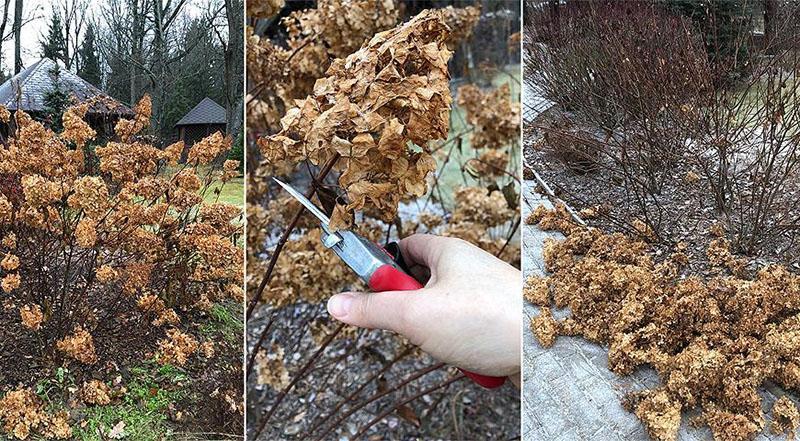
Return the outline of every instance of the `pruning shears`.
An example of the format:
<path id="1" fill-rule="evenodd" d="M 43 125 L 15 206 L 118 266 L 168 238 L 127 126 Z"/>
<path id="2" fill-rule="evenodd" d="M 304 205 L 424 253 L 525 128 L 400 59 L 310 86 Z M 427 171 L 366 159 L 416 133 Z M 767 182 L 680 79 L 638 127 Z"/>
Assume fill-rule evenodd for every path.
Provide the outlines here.
<path id="1" fill-rule="evenodd" d="M 387 247 L 389 251 L 368 239 L 350 230 L 331 231 L 330 226 L 330 218 L 320 209 L 301 193 L 289 185 L 277 179 L 272 178 L 319 220 L 322 231 L 321 239 L 324 246 L 337 254 L 342 261 L 361 279 L 368 285 L 373 292 L 417 290 L 423 288 L 422 284 L 411 276 L 396 243 L 390 243 Z M 486 388 L 495 388 L 503 385 L 507 377 L 493 377 L 460 370 L 468 377 L 478 384 Z"/>

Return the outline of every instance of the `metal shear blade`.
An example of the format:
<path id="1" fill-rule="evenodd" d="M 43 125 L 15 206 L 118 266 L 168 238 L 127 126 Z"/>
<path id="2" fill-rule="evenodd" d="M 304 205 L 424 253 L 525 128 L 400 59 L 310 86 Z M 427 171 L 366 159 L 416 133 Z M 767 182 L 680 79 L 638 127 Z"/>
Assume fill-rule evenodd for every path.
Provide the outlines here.
<path id="1" fill-rule="evenodd" d="M 341 236 L 329 230 L 330 219 L 326 214 L 315 205 L 306 197 L 301 193 L 288 184 L 278 179 L 273 177 L 273 180 L 286 190 L 287 192 L 297 200 L 320 221 L 322 228 L 326 234 L 326 236 L 323 240 L 325 246 L 329 248 L 338 243 L 342 240 Z"/>

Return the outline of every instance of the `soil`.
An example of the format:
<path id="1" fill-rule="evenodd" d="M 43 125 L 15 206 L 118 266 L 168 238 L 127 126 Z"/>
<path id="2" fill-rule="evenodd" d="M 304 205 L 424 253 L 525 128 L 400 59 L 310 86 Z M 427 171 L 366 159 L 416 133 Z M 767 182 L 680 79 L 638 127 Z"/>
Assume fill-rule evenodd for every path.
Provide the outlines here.
<path id="1" fill-rule="evenodd" d="M 586 224 L 611 232 L 617 231 L 635 234 L 630 222 L 643 217 L 638 206 L 626 202 L 631 199 L 619 177 L 605 171 L 576 172 L 550 153 L 534 147 L 544 134 L 534 126 L 546 126 L 565 115 L 557 106 L 552 106 L 530 122 L 525 123 L 523 156 L 527 167 L 533 168 L 560 198 L 577 211 L 600 206 L 609 210 L 595 218 L 585 218 Z M 690 262 L 686 269 L 687 274 L 708 274 L 709 267 L 706 252 L 708 245 L 715 237 L 708 233 L 718 221 L 713 198 L 701 181 L 697 183 L 688 183 L 686 177 L 689 172 L 695 172 L 687 161 L 679 163 L 672 171 L 656 201 L 648 202 L 651 209 L 655 203 L 662 207 L 661 216 L 654 219 L 660 227 L 661 240 L 654 244 L 655 257 L 664 256 L 679 242 L 685 242 L 688 246 L 686 253 Z M 748 260 L 748 268 L 751 273 L 770 262 L 785 264 L 796 270 L 800 270 L 800 250 L 796 245 L 797 237 L 786 235 L 762 246 L 758 255 L 742 256 Z"/>

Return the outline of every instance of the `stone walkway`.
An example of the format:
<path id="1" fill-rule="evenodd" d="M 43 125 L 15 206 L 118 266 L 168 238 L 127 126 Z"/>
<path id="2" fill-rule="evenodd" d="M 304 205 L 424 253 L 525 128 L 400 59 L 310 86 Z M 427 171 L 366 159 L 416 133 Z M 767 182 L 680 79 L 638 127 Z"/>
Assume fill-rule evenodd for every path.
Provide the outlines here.
<path id="1" fill-rule="evenodd" d="M 618 377 L 608 369 L 606 348 L 575 337 L 558 337 L 554 346 L 546 350 L 541 347 L 533 336 L 529 326 L 531 317 L 537 314 L 537 308 L 526 302 L 524 309 L 523 413 L 522 440 L 621 440 L 628 441 L 649 439 L 643 427 L 635 416 L 622 408 L 621 399 L 627 392 L 655 386 L 659 383 L 655 370 L 641 369 L 629 377 Z M 548 237 L 560 238 L 560 234 L 540 231 L 536 226 L 523 225 L 523 271 L 525 275 L 544 274 L 544 265 L 541 252 L 544 239 Z M 552 208 L 550 200 L 533 191 L 536 181 L 525 181 L 523 185 L 523 219 L 538 205 L 543 204 Z M 684 413 L 679 435 L 679 440 L 711 440 L 711 433 L 707 427 L 693 428 L 688 425 L 689 418 L 699 412 Z M 764 398 L 764 412 L 768 415 L 776 396 L 783 395 L 777 387 L 771 387 L 761 393 Z M 769 434 L 769 421 L 766 429 L 758 440 L 786 439 Z M 567 311 L 553 311 L 557 317 L 564 317 Z"/>

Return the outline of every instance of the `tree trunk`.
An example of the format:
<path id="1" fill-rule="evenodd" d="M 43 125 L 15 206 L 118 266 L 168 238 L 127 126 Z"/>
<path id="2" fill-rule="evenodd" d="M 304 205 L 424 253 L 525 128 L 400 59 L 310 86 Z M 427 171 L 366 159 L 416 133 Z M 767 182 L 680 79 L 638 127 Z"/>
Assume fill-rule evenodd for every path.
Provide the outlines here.
<path id="1" fill-rule="evenodd" d="M 22 18 L 23 0 L 15 0 L 14 24 L 13 27 L 15 43 L 15 56 L 14 73 L 17 74 L 22 70 L 21 51 L 21 34 Z"/>
<path id="2" fill-rule="evenodd" d="M 225 88 L 225 103 L 227 124 L 226 133 L 236 136 L 241 132 L 243 121 L 243 63 L 242 2 L 238 0 L 225 0 L 225 4 L 228 27 L 228 43 L 225 49 L 224 56 L 225 72 L 224 76 Z"/>
<path id="3" fill-rule="evenodd" d="M 0 66 L 2 66 L 3 53 L 2 49 L 3 43 L 2 36 L 4 36 L 7 25 L 10 0 L 4 0 L 3 14 L 2 21 L 0 24 Z"/>
<path id="4" fill-rule="evenodd" d="M 777 18 L 778 0 L 764 0 L 764 44 L 770 54 L 775 52 L 773 46 L 776 41 Z"/>
<path id="5" fill-rule="evenodd" d="M 164 136 L 164 112 L 165 90 L 164 86 L 166 69 L 164 65 L 166 57 L 165 26 L 165 16 L 166 12 L 163 4 L 161 0 L 155 0 L 153 3 L 153 9 L 154 21 L 153 25 L 152 58 L 151 76 L 153 116 L 156 120 L 155 125 L 160 136 Z"/>
<path id="6" fill-rule="evenodd" d="M 140 6 L 142 3 L 138 0 L 129 0 L 130 12 L 132 21 L 131 44 L 131 53 L 130 74 L 129 78 L 130 86 L 130 104 L 133 105 L 140 99 L 139 92 L 138 80 L 140 68 L 143 61 L 142 53 L 144 33 L 144 12 Z"/>

